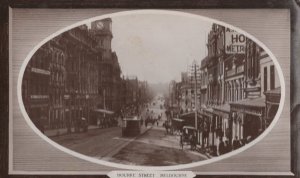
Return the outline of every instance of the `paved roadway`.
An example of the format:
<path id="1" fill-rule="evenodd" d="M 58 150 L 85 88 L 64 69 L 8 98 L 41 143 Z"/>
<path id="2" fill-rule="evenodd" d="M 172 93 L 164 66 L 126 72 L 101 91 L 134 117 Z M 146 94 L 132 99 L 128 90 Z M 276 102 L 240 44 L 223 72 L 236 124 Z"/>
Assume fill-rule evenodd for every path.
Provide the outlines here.
<path id="1" fill-rule="evenodd" d="M 181 149 L 178 144 L 179 140 L 173 136 L 165 135 L 165 131 L 161 129 L 157 129 L 154 127 L 145 133 L 145 134 L 133 141 L 123 148 L 116 154 L 112 156 L 112 158 L 106 160 L 119 163 L 135 165 L 154 166 L 165 166 L 181 164 L 185 164 L 198 161 L 208 159 L 203 155 L 198 154 L 200 153 L 194 153 L 186 149 L 182 150 Z"/>
<path id="2" fill-rule="evenodd" d="M 66 147 L 77 152 L 93 157 L 113 162 L 133 165 L 156 166 L 164 166 L 189 163 L 206 159 L 208 158 L 201 154 L 190 151 L 187 149 L 181 150 L 179 143 L 179 137 L 171 135 L 167 135 L 162 125 L 166 118 L 164 113 L 165 109 L 160 109 L 160 105 L 163 104 L 163 100 L 159 100 L 156 98 L 154 106 L 152 103 L 148 110 L 153 110 L 155 116 L 163 112 L 163 116 L 158 126 L 149 124 L 148 128 L 143 127 L 144 133 L 136 138 L 125 138 L 121 136 L 121 128 L 119 127 L 100 129 L 94 129 L 90 130 L 86 133 L 73 134 L 69 135 L 64 135 L 56 137 L 52 137 L 53 140 Z"/>

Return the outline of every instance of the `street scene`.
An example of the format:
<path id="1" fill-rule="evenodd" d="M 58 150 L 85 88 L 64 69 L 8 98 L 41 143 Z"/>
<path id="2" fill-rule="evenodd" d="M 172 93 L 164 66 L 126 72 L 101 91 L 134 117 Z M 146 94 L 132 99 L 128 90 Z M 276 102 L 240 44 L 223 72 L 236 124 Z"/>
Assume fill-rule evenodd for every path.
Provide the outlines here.
<path id="1" fill-rule="evenodd" d="M 147 108 L 154 117 L 157 116 L 154 123 L 150 123 L 141 125 L 141 133 L 136 137 L 122 137 L 122 127 L 114 127 L 107 129 L 92 129 L 85 134 L 76 134 L 53 137 L 53 140 L 77 152 L 96 158 L 108 161 L 132 165 L 149 165 L 164 166 L 168 165 L 185 164 L 209 158 L 205 155 L 204 155 L 190 151 L 188 146 L 183 149 L 179 146 L 180 137 L 167 134 L 166 129 L 162 126 L 167 120 L 165 113 L 165 109 L 159 107 L 165 103 L 160 100 L 154 100 Z M 145 110 L 141 116 L 143 118 L 147 118 L 147 111 Z"/>
<path id="2" fill-rule="evenodd" d="M 111 162 L 129 165 L 156 166 L 167 166 L 192 163 L 217 157 L 238 149 L 257 138 L 272 122 L 280 105 L 281 88 L 277 69 L 272 59 L 260 46 L 239 32 L 211 22 L 192 19 L 188 20 L 170 15 L 160 16 L 147 14 L 136 17 L 125 16 L 97 20 L 66 31 L 47 42 L 38 49 L 27 64 L 22 81 L 22 97 L 24 106 L 29 117 L 39 131 L 55 142 L 69 149 L 90 157 Z M 144 23 L 152 23 L 151 28 Z"/>

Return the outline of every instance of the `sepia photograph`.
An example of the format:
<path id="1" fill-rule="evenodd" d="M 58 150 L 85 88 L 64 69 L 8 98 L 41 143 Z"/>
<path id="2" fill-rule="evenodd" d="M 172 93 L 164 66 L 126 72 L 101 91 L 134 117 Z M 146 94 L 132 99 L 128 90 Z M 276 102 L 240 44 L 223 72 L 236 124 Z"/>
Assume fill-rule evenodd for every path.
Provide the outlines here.
<path id="1" fill-rule="evenodd" d="M 25 69 L 21 79 L 21 99 L 27 115 L 36 130 L 60 146 L 91 158 L 124 165 L 149 166 L 170 166 L 193 163 L 218 158 L 243 148 L 261 137 L 280 116 L 279 107 L 282 102 L 283 75 L 280 65 L 260 43 L 248 34 L 229 25 L 204 18 L 192 18 L 171 14 L 149 13 L 129 14 L 95 19 L 58 34 L 41 45 L 25 64 Z"/>

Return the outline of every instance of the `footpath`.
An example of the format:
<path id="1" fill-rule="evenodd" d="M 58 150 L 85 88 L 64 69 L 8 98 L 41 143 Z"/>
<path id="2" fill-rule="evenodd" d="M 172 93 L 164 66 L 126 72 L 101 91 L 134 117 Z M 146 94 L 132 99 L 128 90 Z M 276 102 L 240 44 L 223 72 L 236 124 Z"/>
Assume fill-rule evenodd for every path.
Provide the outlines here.
<path id="1" fill-rule="evenodd" d="M 67 129 L 68 128 L 62 128 L 58 129 L 53 129 L 45 130 L 44 134 L 49 137 L 52 137 L 64 135 L 68 134 Z M 89 125 L 88 128 L 88 130 L 95 129 L 99 129 L 99 127 L 94 125 Z M 74 128 L 71 129 L 71 134 L 75 132 Z"/>

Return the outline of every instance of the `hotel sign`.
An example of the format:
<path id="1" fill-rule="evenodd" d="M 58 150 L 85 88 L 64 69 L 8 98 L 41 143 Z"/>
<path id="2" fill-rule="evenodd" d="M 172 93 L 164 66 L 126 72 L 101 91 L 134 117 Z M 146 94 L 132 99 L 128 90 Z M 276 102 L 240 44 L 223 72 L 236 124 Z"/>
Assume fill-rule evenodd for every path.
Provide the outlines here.
<path id="1" fill-rule="evenodd" d="M 235 31 L 228 28 L 226 28 L 225 33 L 225 50 L 226 54 L 245 54 L 246 44 L 246 39 L 245 35 L 239 33 Z"/>

